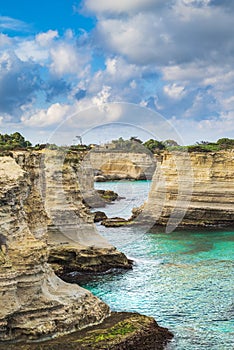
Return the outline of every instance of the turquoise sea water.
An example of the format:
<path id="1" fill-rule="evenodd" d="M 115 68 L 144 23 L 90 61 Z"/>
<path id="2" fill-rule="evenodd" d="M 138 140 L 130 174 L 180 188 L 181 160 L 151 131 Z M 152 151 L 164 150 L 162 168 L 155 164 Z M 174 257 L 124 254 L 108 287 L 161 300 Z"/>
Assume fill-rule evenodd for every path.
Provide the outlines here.
<path id="1" fill-rule="evenodd" d="M 106 302 L 116 311 L 134 311 L 153 316 L 160 325 L 167 327 L 174 333 L 175 337 L 167 348 L 171 350 L 229 350 L 234 348 L 234 306 L 233 302 L 234 280 L 234 269 L 233 265 L 234 249 L 234 231 L 199 231 L 193 232 L 185 231 L 168 234 L 162 233 L 144 233 L 140 227 L 107 228 L 98 225 L 99 232 L 118 248 L 135 261 L 133 270 L 122 273 L 107 274 L 98 277 L 84 286 Z M 140 196 L 143 202 L 147 195 L 150 183 L 144 182 L 137 182 L 133 183 L 113 183 L 97 184 L 97 188 L 112 189 L 121 194 L 122 187 L 127 201 L 122 200 L 122 210 L 119 202 L 109 206 L 105 211 L 111 216 L 121 216 L 121 210 L 127 215 L 136 202 L 140 204 Z"/>

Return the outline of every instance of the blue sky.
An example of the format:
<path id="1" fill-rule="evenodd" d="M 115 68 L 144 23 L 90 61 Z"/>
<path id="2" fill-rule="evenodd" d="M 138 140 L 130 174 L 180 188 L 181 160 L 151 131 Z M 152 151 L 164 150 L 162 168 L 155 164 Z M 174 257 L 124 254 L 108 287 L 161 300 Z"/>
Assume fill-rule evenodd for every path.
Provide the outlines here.
<path id="1" fill-rule="evenodd" d="M 87 141 L 100 142 L 109 138 L 124 136 L 133 132 L 144 139 L 153 135 L 159 139 L 175 138 L 181 143 L 190 144 L 202 140 L 216 140 L 222 137 L 234 137 L 234 32 L 233 21 L 234 7 L 233 2 L 224 0 L 120 0 L 116 1 L 104 0 L 88 0 L 80 1 L 66 0 L 54 1 L 2 0 L 0 11 L 0 132 L 19 131 L 35 143 L 52 139 L 63 144 L 71 142 L 77 134 L 90 135 Z M 109 130 L 102 133 L 102 125 L 109 124 Z M 99 132 L 96 136 L 91 131 L 94 127 Z"/>

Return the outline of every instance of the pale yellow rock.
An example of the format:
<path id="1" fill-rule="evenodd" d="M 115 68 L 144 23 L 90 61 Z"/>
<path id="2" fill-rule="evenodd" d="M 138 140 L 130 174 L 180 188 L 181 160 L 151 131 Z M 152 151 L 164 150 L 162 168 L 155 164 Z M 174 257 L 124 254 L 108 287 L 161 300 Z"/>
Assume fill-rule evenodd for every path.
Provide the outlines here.
<path id="1" fill-rule="evenodd" d="M 148 200 L 144 208 L 144 214 L 153 220 L 154 224 L 167 225 L 168 232 L 178 226 L 213 226 L 217 227 L 234 225 L 234 151 L 220 151 L 218 152 L 201 153 L 197 152 L 191 153 L 177 152 L 173 153 L 164 152 L 161 162 L 159 162 L 154 177 Z"/>
<path id="2" fill-rule="evenodd" d="M 42 192 L 40 174 L 43 167 L 40 153 L 18 153 L 14 154 L 14 159 L 10 157 L 0 157 L 0 231 L 2 238 L 6 238 L 6 250 L 0 252 L 0 340 L 33 339 L 50 336 L 56 336 L 74 331 L 92 324 L 100 323 L 109 313 L 109 307 L 89 292 L 78 286 L 65 283 L 56 276 L 47 262 L 48 258 L 47 239 L 47 230 L 49 219 L 41 196 Z"/>
<path id="3" fill-rule="evenodd" d="M 90 162 L 94 171 L 99 170 L 103 176 L 109 179 L 124 179 L 126 178 L 138 180 L 141 179 L 151 179 L 155 169 L 156 163 L 155 159 L 149 151 L 145 150 L 145 152 L 140 153 L 128 152 L 107 152 L 96 151 L 94 150 L 89 153 Z"/>

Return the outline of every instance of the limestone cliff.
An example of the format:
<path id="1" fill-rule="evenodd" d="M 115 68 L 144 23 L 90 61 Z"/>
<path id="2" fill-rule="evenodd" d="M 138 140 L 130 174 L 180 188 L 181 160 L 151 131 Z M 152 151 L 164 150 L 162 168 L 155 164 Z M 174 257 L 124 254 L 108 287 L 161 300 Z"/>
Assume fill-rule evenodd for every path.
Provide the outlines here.
<path id="1" fill-rule="evenodd" d="M 49 261 L 59 275 L 73 271 L 104 271 L 113 268 L 129 268 L 131 267 L 126 256 L 119 251 L 98 234 L 94 221 L 94 217 L 83 203 L 86 197 L 91 195 L 94 191 L 93 186 L 93 170 L 89 163 L 84 160 L 79 159 L 79 154 L 66 152 L 47 151 L 44 155 L 43 163 L 45 178 L 41 180 L 44 181 L 44 201 L 46 211 L 50 219 L 50 223 L 48 227 L 48 241 L 50 248 L 50 252 Z"/>
<path id="2" fill-rule="evenodd" d="M 41 220 L 42 218 L 37 209 L 37 205 L 42 205 L 48 217 L 48 230 L 49 260 L 57 274 L 61 276 L 72 271 L 104 271 L 113 268 L 130 268 L 131 265 L 125 255 L 117 250 L 102 237 L 98 233 L 94 222 L 94 218 L 87 207 L 83 203 L 86 197 L 90 197 L 100 199 L 99 195 L 94 193 L 93 184 L 93 170 L 89 162 L 83 159 L 87 153 L 61 151 L 47 151 L 29 153 L 27 152 L 14 152 L 12 155 L 21 168 L 26 171 L 34 184 L 33 190 L 31 196 L 31 204 L 28 208 L 29 222 L 30 228 L 37 237 L 42 229 Z M 33 227 L 35 224 L 35 218 L 37 218 L 37 227 Z"/>
<path id="3" fill-rule="evenodd" d="M 157 225 L 167 225 L 167 231 L 171 231 L 178 226 L 201 226 L 206 227 L 213 226 L 217 227 L 234 225 L 234 151 L 221 151 L 212 153 L 192 153 L 176 152 L 172 153 L 164 152 L 161 158 L 158 162 L 157 169 L 153 177 L 153 181 L 148 200 L 144 208 L 144 217 L 146 217 Z"/>
<path id="4" fill-rule="evenodd" d="M 118 152 L 104 151 L 94 150 L 89 153 L 90 161 L 93 169 L 98 175 L 96 178 L 97 181 L 129 179 L 138 180 L 151 179 L 155 169 L 156 163 L 152 153 L 145 149 L 141 153 L 127 152 Z"/>
<path id="5" fill-rule="evenodd" d="M 31 339 L 46 336 L 53 336 L 81 329 L 91 324 L 100 323 L 109 313 L 108 306 L 95 297 L 89 292 L 75 285 L 70 285 L 57 278 L 48 263 L 47 236 L 47 214 L 42 203 L 39 183 L 40 179 L 39 173 L 41 164 L 39 155 L 31 154 L 16 154 L 17 162 L 11 157 L 0 157 L 0 228 L 1 236 L 0 265 L 0 340 Z M 23 168 L 31 169 L 26 172 Z"/>

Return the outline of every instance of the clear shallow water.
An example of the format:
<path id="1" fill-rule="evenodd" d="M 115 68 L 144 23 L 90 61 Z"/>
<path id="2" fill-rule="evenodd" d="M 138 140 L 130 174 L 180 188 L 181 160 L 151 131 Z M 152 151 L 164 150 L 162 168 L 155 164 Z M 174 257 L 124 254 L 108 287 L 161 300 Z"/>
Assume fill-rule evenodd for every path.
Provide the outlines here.
<path id="1" fill-rule="evenodd" d="M 132 213 L 132 207 L 138 207 L 144 203 L 147 198 L 149 190 L 151 185 L 151 181 L 113 181 L 115 182 L 95 183 L 95 188 L 100 189 L 111 190 L 119 194 L 119 196 L 124 197 L 124 200 L 115 201 L 114 204 L 109 205 L 104 208 L 100 210 L 104 211 L 109 217 L 113 215 L 121 217 L 126 219 L 130 217 Z"/>
<path id="2" fill-rule="evenodd" d="M 135 264 L 133 270 L 122 274 L 106 275 L 98 277 L 84 286 L 108 303 L 114 311 L 135 311 L 155 317 L 158 323 L 169 328 L 176 336 L 167 349 L 175 350 L 229 350 L 234 348 L 234 306 L 233 302 L 234 276 L 233 260 L 234 250 L 234 232 L 208 231 L 188 232 L 184 231 L 169 234 L 159 233 L 145 233 L 138 227 L 114 228 L 108 229 L 102 226 L 98 226 L 99 232 L 127 255 L 135 260 Z M 141 191 L 147 195 L 149 184 L 142 182 L 140 183 L 131 183 L 131 193 L 135 192 L 132 186 L 141 187 Z M 111 205 L 108 209 L 115 217 L 115 205 Z M 99 188 L 107 188 L 105 184 L 98 184 Z M 125 186 L 125 196 L 127 197 L 127 186 Z M 107 189 L 112 189 L 110 182 Z M 133 207 L 135 202 L 132 200 Z M 117 185 L 113 183 L 113 187 Z"/>

